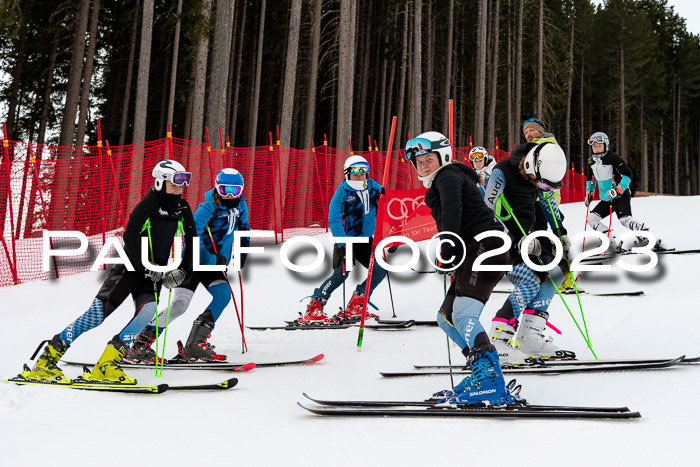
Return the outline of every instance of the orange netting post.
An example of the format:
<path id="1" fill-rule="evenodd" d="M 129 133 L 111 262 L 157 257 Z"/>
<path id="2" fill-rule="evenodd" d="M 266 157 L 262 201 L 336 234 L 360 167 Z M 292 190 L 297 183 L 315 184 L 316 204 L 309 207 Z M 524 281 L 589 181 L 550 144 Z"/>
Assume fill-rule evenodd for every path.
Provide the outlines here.
<path id="1" fill-rule="evenodd" d="M 205 127 L 207 148 L 209 165 L 211 182 L 211 186 L 214 186 L 215 179 L 214 178 L 213 163 L 211 155 L 211 148 L 209 136 L 208 128 Z"/>
<path id="2" fill-rule="evenodd" d="M 281 169 L 281 153 L 280 146 L 279 127 L 277 124 L 276 129 L 277 159 L 277 164 L 278 174 L 277 181 L 279 190 L 280 222 L 281 242 L 284 242 L 284 198 L 282 190 L 281 180 L 282 176 Z"/>
<path id="3" fill-rule="evenodd" d="M 174 156 L 174 148 L 173 144 L 172 135 L 171 125 L 168 125 L 167 128 L 168 151 L 168 158 L 173 160 Z"/>
<path id="4" fill-rule="evenodd" d="M 224 162 L 224 167 L 228 167 L 230 163 L 232 166 L 232 160 L 230 152 L 230 148 L 231 146 L 230 141 L 228 135 L 226 138 L 226 150 L 228 159 L 228 163 Z"/>
<path id="5" fill-rule="evenodd" d="M 277 234 L 278 230 L 277 217 L 277 206 L 275 194 L 275 185 L 273 182 L 272 186 L 273 190 L 273 212 L 275 235 L 275 243 L 277 243 Z M 272 134 L 273 133 L 269 132 L 269 149 L 272 167 L 274 171 L 274 152 L 273 145 Z"/>
<path id="6" fill-rule="evenodd" d="M 224 145 L 223 138 L 222 129 L 220 126 L 218 127 L 220 138 L 220 152 L 222 163 L 222 168 L 226 168 L 225 155 Z"/>
<path id="7" fill-rule="evenodd" d="M 11 258 L 6 244 L 4 238 L 4 234 L 0 238 L 2 239 L 3 247 L 5 251 L 12 274 L 14 284 L 19 283 L 16 266 L 16 249 L 15 236 L 14 221 L 13 202 L 11 192 L 11 184 L 10 180 L 11 176 L 11 165 L 9 155 L 9 143 L 7 136 L 6 124 L 3 122 L 3 137 L 4 161 L 7 175 L 5 180 L 6 188 L 7 203 L 10 215 L 10 222 L 12 249 L 12 258 Z M 3 225 L 4 223 L 4 219 L 2 219 Z"/>
<path id="8" fill-rule="evenodd" d="M 106 142 L 107 155 L 109 160 L 110 166 L 111 171 L 114 182 L 115 191 L 116 191 L 119 208 L 121 222 L 124 229 L 125 230 L 126 225 L 124 212 L 123 208 L 123 204 L 121 198 L 120 191 L 115 171 L 112 156 L 112 152 L 108 140 Z"/>
<path id="9" fill-rule="evenodd" d="M 101 121 L 98 119 L 97 124 L 98 142 L 97 140 L 98 160 L 98 167 L 100 191 L 100 223 L 102 235 L 102 245 L 104 246 L 106 242 L 106 218 L 104 198 L 105 187 L 103 173 L 102 151 L 101 128 Z M 105 263 L 103 267 L 105 271 L 107 267 Z"/>
<path id="10" fill-rule="evenodd" d="M 323 207 L 324 217 L 326 221 L 326 233 L 328 230 L 328 206 L 325 197 L 324 188 L 321 182 L 320 171 L 318 167 L 318 163 L 313 138 L 311 140 L 311 148 L 313 156 L 314 162 L 314 167 L 322 203 L 323 203 Z"/>

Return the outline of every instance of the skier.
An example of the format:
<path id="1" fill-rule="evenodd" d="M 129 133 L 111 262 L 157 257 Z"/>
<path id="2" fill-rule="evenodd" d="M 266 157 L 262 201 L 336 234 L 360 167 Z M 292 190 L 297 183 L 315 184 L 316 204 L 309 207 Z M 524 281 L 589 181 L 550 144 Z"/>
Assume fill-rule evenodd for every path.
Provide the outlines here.
<path id="1" fill-rule="evenodd" d="M 491 156 L 485 148 L 481 146 L 474 146 L 469 153 L 469 160 L 479 176 L 479 185 L 482 191 L 488 183 L 488 180 L 496 163 L 495 159 Z"/>
<path id="2" fill-rule="evenodd" d="M 602 221 L 614 211 L 622 225 L 626 228 L 633 231 L 649 231 L 644 223 L 638 221 L 632 217 L 631 206 L 631 193 L 629 187 L 632 177 L 632 171 L 619 155 L 609 151 L 609 138 L 604 132 L 596 132 L 587 140 L 592 152 L 585 169 L 587 179 L 585 203 L 588 207 L 592 200 L 594 191 L 597 184 L 600 200 L 590 212 L 588 218 L 588 225 L 595 230 L 609 235 L 613 249 L 621 249 L 622 245 L 616 245 L 615 239 L 610 235 L 609 226 Z M 649 241 L 646 236 L 637 236 L 634 247 L 643 247 L 648 245 Z M 658 248 L 660 242 L 658 238 L 654 248 Z M 592 176 L 596 184 L 591 181 Z"/>
<path id="3" fill-rule="evenodd" d="M 129 271 L 122 263 L 113 267 L 87 311 L 50 340 L 47 345 L 31 371 L 22 373 L 27 378 L 32 379 L 71 382 L 63 374 L 57 363 L 72 343 L 85 332 L 98 326 L 131 295 L 134 302 L 136 313 L 123 330 L 110 340 L 104 352 L 93 368 L 91 375 L 84 374 L 85 379 L 105 381 L 127 384 L 135 384 L 136 380 L 127 376 L 119 365 L 127 352 L 129 344 L 138 331 L 154 316 L 157 307 L 156 296 L 160 291 L 162 285 L 171 290 L 181 284 L 192 269 L 192 239 L 196 234 L 195 226 L 189 205 L 182 195 L 184 185 L 189 185 L 191 174 L 178 162 L 164 159 L 153 168 L 152 175 L 155 179 L 154 186 L 135 207 L 131 213 L 124 234 L 124 250 L 135 271 Z M 141 262 L 141 244 L 144 237 L 149 239 L 149 259 L 151 264 L 163 266 L 167 265 L 175 235 L 182 230 L 184 237 L 184 255 L 179 266 L 165 273 L 152 270 Z"/>
<path id="4" fill-rule="evenodd" d="M 200 245 L 200 265 L 228 265 L 232 256 L 232 249 L 235 231 L 250 231 L 248 209 L 245 199 L 242 195 L 244 187 L 243 177 L 237 169 L 225 168 L 216 175 L 214 188 L 205 193 L 205 201 L 201 203 L 193 216 Z M 203 285 L 211 295 L 212 299 L 203 312 L 196 318 L 186 343 L 177 359 L 192 361 L 224 361 L 227 356 L 215 353 L 213 345 L 207 342 L 214 328 L 215 323 L 231 299 L 231 291 L 227 282 L 226 274 L 219 271 L 193 271 L 179 287 L 175 288 L 169 314 L 170 323 L 185 313 L 199 284 Z M 156 355 L 151 346 L 156 337 L 156 322 L 154 318 L 135 338 L 126 360 L 137 362 L 155 362 Z M 167 317 L 164 309 L 158 316 L 158 335 L 163 331 Z M 249 246 L 250 237 L 243 237 L 240 242 L 243 247 Z M 241 268 L 245 265 L 247 254 L 241 254 Z"/>
<path id="5" fill-rule="evenodd" d="M 452 244 L 441 242 L 439 264 L 444 269 L 456 269 L 454 279 L 437 316 L 438 325 L 460 347 L 472 370 L 472 374 L 452 389 L 437 394 L 455 403 L 472 404 L 506 404 L 516 400 L 506 389 L 497 351 L 479 321 L 480 314 L 493 289 L 503 275 L 503 271 L 471 271 L 476 258 L 484 252 L 494 250 L 502 245 L 502 239 L 489 236 L 477 242 L 474 237 L 483 232 L 503 229 L 484 202 L 478 187 L 478 176 L 475 170 L 465 164 L 453 161 L 452 150 L 449 140 L 439 132 L 429 131 L 408 141 L 405 147 L 407 160 L 411 161 L 418 174 L 418 178 L 428 190 L 425 195 L 425 203 L 430 208 L 440 233 L 451 232 L 464 242 L 466 250 L 448 234 L 441 235 L 441 240 L 452 240 Z M 508 251 L 485 260 L 483 264 L 509 264 Z"/>
<path id="6" fill-rule="evenodd" d="M 370 237 L 369 243 L 353 244 L 353 258 L 347 258 L 345 241 L 334 244 L 333 257 L 333 274 L 319 287 L 315 289 L 304 315 L 297 318 L 298 324 L 332 324 L 342 322 L 355 322 L 361 319 L 366 281 L 357 286 L 344 311 L 330 318 L 324 313 L 324 307 L 333 292 L 345 281 L 349 274 L 346 268 L 346 261 L 359 261 L 365 268 L 369 265 L 377 212 L 377 203 L 382 190 L 382 186 L 368 177 L 370 166 L 364 157 L 355 155 L 348 157 L 344 164 L 345 179 L 339 185 L 330 203 L 328 216 L 329 226 L 334 237 Z M 386 275 L 386 271 L 375 262 L 369 290 L 370 295 Z M 378 318 L 377 315 L 367 312 L 365 318 Z"/>
<path id="7" fill-rule="evenodd" d="M 509 158 L 498 163 L 493 171 L 486 189 L 485 202 L 500 218 L 504 218 L 504 223 L 512 240 L 511 254 L 513 269 L 506 274 L 515 288 L 493 319 L 489 335 L 505 363 L 523 362 L 528 356 L 556 357 L 559 349 L 543 334 L 549 315 L 547 311 L 558 285 L 562 283 L 569 264 L 567 258 L 570 243 L 556 202 L 550 193 L 561 188 L 566 169 L 566 158 L 560 147 L 551 141 L 536 143 L 532 137 L 532 142 L 524 143 L 513 150 Z M 537 209 L 542 211 L 538 214 L 546 219 L 563 246 L 564 256 L 558 265 L 547 272 L 536 272 L 525 264 L 520 253 L 522 242 L 526 235 L 533 232 L 538 215 Z M 555 255 L 554 245 L 545 238 L 540 237 L 531 241 L 527 251 L 534 263 L 539 257 L 544 265 L 550 263 Z M 507 219 L 499 213 L 502 196 L 513 210 L 513 216 Z M 522 324 L 517 325 L 522 313 Z"/>

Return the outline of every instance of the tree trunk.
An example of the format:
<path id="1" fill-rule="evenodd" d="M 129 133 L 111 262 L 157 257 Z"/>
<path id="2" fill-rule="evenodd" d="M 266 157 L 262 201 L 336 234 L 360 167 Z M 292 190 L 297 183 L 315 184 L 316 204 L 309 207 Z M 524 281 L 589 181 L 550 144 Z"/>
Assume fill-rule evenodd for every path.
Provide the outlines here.
<path id="1" fill-rule="evenodd" d="M 488 9 L 487 0 L 480 0 L 478 6 L 477 33 L 477 49 L 476 78 L 475 109 L 473 126 L 474 144 L 479 145 L 484 145 L 484 122 L 485 110 L 486 88 L 486 67 L 487 47 L 486 48 Z"/>
<path id="2" fill-rule="evenodd" d="M 137 75 L 137 83 L 135 103 L 134 122 L 134 130 L 132 140 L 133 143 L 138 143 L 145 142 L 146 138 L 146 132 L 149 80 L 150 61 L 153 24 L 153 20 L 154 0 L 144 0 L 141 35 L 139 54 L 139 63 Z M 141 170 L 136 171 L 132 171 L 132 175 L 137 172 L 139 177 L 141 176 Z"/>
<path id="3" fill-rule="evenodd" d="M 664 169 L 664 152 L 663 145 L 664 147 L 663 134 L 663 120 L 662 122 L 660 135 L 659 148 L 659 152 L 658 163 L 656 164 L 656 168 L 658 175 L 657 189 L 656 192 L 659 193 L 664 193 L 664 181 L 663 177 Z"/>
<path id="4" fill-rule="evenodd" d="M 120 127 L 119 146 L 124 146 L 126 139 L 126 132 L 129 113 L 129 109 L 131 90 L 132 86 L 133 68 L 139 20 L 140 0 L 136 0 L 136 4 L 133 11 L 132 33 L 130 40 L 130 48 L 125 85 L 124 98 L 122 108 L 122 114 Z"/>
<path id="5" fill-rule="evenodd" d="M 339 41 L 338 84 L 336 143 L 336 148 L 343 148 L 352 134 L 352 115 L 354 74 L 355 50 L 354 46 L 355 40 L 353 33 L 355 20 L 356 5 L 353 0 L 340 0 Z"/>
<path id="6" fill-rule="evenodd" d="M 16 45 L 17 50 L 12 77 L 12 83 L 10 87 L 8 102 L 8 113 L 6 123 L 6 127 L 8 140 L 13 140 L 16 138 L 15 131 L 15 122 L 18 105 L 20 100 L 19 87 L 22 77 L 22 72 L 25 60 L 26 40 L 27 25 L 29 21 L 27 15 L 31 1 L 25 1 L 21 7 L 20 18 L 20 25 Z M 1 218 L 4 223 L 4 216 Z"/>
<path id="7" fill-rule="evenodd" d="M 452 78 L 453 72 L 452 66 L 453 58 L 454 15 L 454 0 L 449 0 L 447 35 L 446 60 L 443 91 L 443 98 L 442 121 L 443 134 L 449 136 L 449 101 L 451 97 Z M 454 145 L 454 142 L 450 142 Z"/>
<path id="8" fill-rule="evenodd" d="M 51 98 L 54 74 L 55 67 L 58 53 L 58 33 L 55 33 L 52 40 L 50 60 L 47 75 L 47 79 L 43 102 L 37 142 L 37 151 L 39 151 L 44 142 L 48 118 L 50 107 L 51 109 Z"/>
<path id="9" fill-rule="evenodd" d="M 263 45 L 265 18 L 266 0 L 262 0 L 261 5 L 261 11 L 257 51 L 257 56 L 255 64 L 255 80 L 253 86 L 253 95 L 250 109 L 249 124 L 249 146 L 256 146 L 257 126 L 261 77 L 262 61 Z"/>
<path id="10" fill-rule="evenodd" d="M 312 29 L 311 48 L 309 72 L 308 96 L 302 145 L 309 144 L 314 135 L 315 125 L 316 102 L 318 83 L 318 65 L 320 49 L 322 5 L 323 0 L 313 0 L 313 16 L 311 28 Z"/>
<path id="11" fill-rule="evenodd" d="M 359 100 L 359 120 L 357 130 L 360 142 L 364 140 L 365 132 L 368 128 L 365 126 L 367 107 L 367 93 L 370 69 L 371 41 L 362 41 L 364 45 L 362 53 L 362 61 L 360 87 Z M 372 0 L 369 0 L 369 5 L 366 10 L 366 16 L 360 25 L 364 28 L 364 33 L 358 35 L 358 37 L 370 37 L 372 31 L 371 30 Z M 357 18 L 361 18 L 360 14 Z"/>
<path id="12" fill-rule="evenodd" d="M 536 103 L 535 111 L 537 118 L 543 119 L 544 84 L 543 71 L 544 34 L 544 0 L 540 0 L 539 6 L 538 39 L 537 62 L 537 80 Z"/>
<path id="13" fill-rule="evenodd" d="M 522 54 L 523 30 L 524 0 L 519 0 L 517 19 L 518 23 L 516 45 L 516 51 L 515 55 L 516 59 L 515 80 L 515 103 L 514 108 L 515 120 L 514 124 L 515 144 L 519 143 L 522 130 L 521 126 L 522 116 L 521 106 L 522 94 Z"/>
<path id="14" fill-rule="evenodd" d="M 508 26 L 507 35 L 508 39 L 507 44 L 507 94 L 506 98 L 507 102 L 507 114 L 506 119 L 507 123 L 508 151 L 512 147 L 515 141 L 514 129 L 513 102 L 513 58 L 512 53 L 513 43 L 513 39 L 511 11 L 511 0 L 508 0 Z"/>
<path id="15" fill-rule="evenodd" d="M 243 1 L 243 9 L 240 14 L 241 18 L 241 24 L 238 42 L 238 49 L 235 68 L 235 83 L 233 89 L 233 96 L 231 108 L 230 139 L 232 145 L 235 143 L 237 120 L 239 104 L 239 96 L 241 72 L 242 54 L 244 47 L 246 17 L 247 1 Z"/>
<path id="16" fill-rule="evenodd" d="M 406 82 L 408 37 L 408 28 L 407 26 L 409 21 L 408 8 L 408 3 L 404 8 L 404 22 L 402 48 L 402 57 L 401 61 L 399 89 L 397 100 L 397 113 L 398 117 L 397 122 L 397 129 L 399 133 L 399 137 L 395 138 L 394 145 L 400 147 L 397 142 L 402 139 L 401 135 L 403 120 Z"/>
<path id="17" fill-rule="evenodd" d="M 680 111 L 681 105 L 680 101 L 682 92 L 680 77 L 679 76 L 676 97 L 674 104 L 675 109 L 674 120 L 674 189 L 673 193 L 676 195 L 680 195 Z"/>
<path id="18" fill-rule="evenodd" d="M 422 121 L 422 125 L 418 130 L 422 132 L 425 129 L 430 129 L 434 128 L 432 114 L 433 107 L 434 81 L 434 77 L 433 73 L 425 73 L 425 89 L 426 89 L 422 113 L 423 117 Z M 426 26 L 427 48 L 425 56 L 426 70 L 434 70 L 435 29 L 433 24 L 432 9 L 433 0 L 428 0 L 426 13 L 427 21 L 425 22 Z"/>
<path id="19" fill-rule="evenodd" d="M 417 135 L 421 131 L 422 125 L 421 121 L 422 109 L 422 62 L 422 42 L 421 44 L 422 34 L 419 32 L 423 30 L 422 11 L 422 0 L 414 0 L 414 26 L 412 30 L 414 35 L 413 68 L 413 90 L 412 95 L 414 120 L 411 124 L 413 135 Z"/>
<path id="20" fill-rule="evenodd" d="M 570 28 L 568 63 L 567 97 L 567 105 L 565 123 L 565 139 L 566 143 L 565 152 L 569 164 L 573 159 L 570 152 L 571 148 L 571 115 L 573 88 L 574 62 L 575 16 L 573 13 L 570 18 L 571 23 Z"/>
<path id="21" fill-rule="evenodd" d="M 89 41 L 83 73 L 83 84 L 81 93 L 80 108 L 76 139 L 76 144 L 83 147 L 85 131 L 87 123 L 87 115 L 89 104 L 89 96 L 91 89 L 91 80 L 93 72 L 93 65 L 97 39 L 97 29 L 99 20 L 100 0 L 93 0 L 92 13 L 90 21 Z"/>
<path id="22" fill-rule="evenodd" d="M 78 101 L 80 94 L 81 79 L 85 49 L 85 38 L 88 22 L 90 0 L 80 0 L 78 13 L 75 25 L 73 47 L 71 59 L 71 63 L 68 80 L 68 86 L 63 115 L 63 122 L 61 127 L 60 146 L 72 146 L 75 130 L 75 123 Z"/>
<path id="23" fill-rule="evenodd" d="M 301 0 L 292 0 L 289 25 L 288 30 L 287 49 L 284 80 L 283 97 L 280 131 L 280 139 L 281 145 L 289 147 L 291 144 L 291 134 L 294 112 L 294 101 L 296 82 L 297 59 L 299 46 L 299 35 L 301 15 Z M 288 163 L 288 157 L 284 161 Z"/>
<path id="24" fill-rule="evenodd" d="M 620 111 L 619 120 L 620 129 L 619 138 L 619 153 L 623 160 L 627 161 L 626 144 L 626 122 L 625 77 L 624 46 L 621 39 L 620 41 L 620 96 L 620 101 L 619 106 Z"/>
<path id="25" fill-rule="evenodd" d="M 644 99 L 642 99 L 640 103 L 640 123 L 641 145 L 641 170 L 637 172 L 640 174 L 641 180 L 639 186 L 639 191 L 647 192 L 649 191 L 648 168 L 648 136 L 645 128 L 644 107 Z"/>
<path id="26" fill-rule="evenodd" d="M 205 101 L 205 96 L 208 58 L 209 50 L 209 27 L 204 27 L 205 31 L 199 39 L 195 47 L 193 67 L 194 81 L 194 86 L 192 98 L 192 110 L 190 134 L 189 139 L 196 141 L 203 141 Z M 204 25 L 208 26 L 210 21 L 211 5 L 211 0 L 203 0 L 201 15 L 199 19 Z"/>
<path id="27" fill-rule="evenodd" d="M 227 81 L 229 67 L 232 29 L 233 0 L 217 0 L 211 66 L 206 109 L 206 125 L 214 135 L 218 127 L 227 128 L 227 123 L 226 119 L 227 113 L 226 105 Z M 218 138 L 213 138 L 213 146 L 217 148 L 220 144 Z"/>
<path id="28" fill-rule="evenodd" d="M 584 75 L 584 59 L 582 59 L 580 76 L 579 103 L 580 110 L 579 114 L 580 132 L 579 153 L 581 168 L 585 167 L 587 157 L 587 153 L 586 149 L 588 136 L 585 132 L 585 110 L 584 87 L 585 76 Z"/>
<path id="29" fill-rule="evenodd" d="M 492 31 L 493 35 L 492 44 L 493 48 L 492 57 L 492 64 L 490 98 L 488 120 L 488 134 L 486 143 L 491 147 L 495 147 L 495 136 L 496 116 L 497 94 L 498 76 L 499 62 L 499 43 L 500 9 L 500 0 L 495 0 L 495 11 L 493 15 Z"/>
<path id="30" fill-rule="evenodd" d="M 178 0 L 177 11 L 176 13 L 177 17 L 174 34 L 173 45 L 173 49 L 171 69 L 168 102 L 168 107 L 166 120 L 166 124 L 173 126 L 174 109 L 178 62 L 179 46 L 181 23 L 181 18 L 183 0 Z"/>

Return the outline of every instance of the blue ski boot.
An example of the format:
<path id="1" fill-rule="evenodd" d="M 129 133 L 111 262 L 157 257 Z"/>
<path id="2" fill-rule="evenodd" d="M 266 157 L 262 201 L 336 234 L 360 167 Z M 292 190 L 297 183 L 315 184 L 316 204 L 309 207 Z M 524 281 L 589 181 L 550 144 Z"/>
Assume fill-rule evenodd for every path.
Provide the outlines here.
<path id="1" fill-rule="evenodd" d="M 453 388 L 453 394 L 448 397 L 447 402 L 454 404 L 479 405 L 506 405 L 515 402 L 516 398 L 507 391 L 500 365 L 498 353 L 494 346 L 490 343 L 473 349 L 469 353 L 469 364 L 473 373 Z"/>

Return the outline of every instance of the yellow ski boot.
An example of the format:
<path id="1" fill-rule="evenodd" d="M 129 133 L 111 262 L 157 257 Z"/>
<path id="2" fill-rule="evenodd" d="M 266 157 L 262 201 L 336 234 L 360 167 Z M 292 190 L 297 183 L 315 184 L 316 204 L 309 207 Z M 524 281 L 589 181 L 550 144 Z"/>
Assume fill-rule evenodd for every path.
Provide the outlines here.
<path id="1" fill-rule="evenodd" d="M 572 291 L 574 290 L 573 281 L 573 277 L 571 271 L 565 271 L 564 274 L 564 279 L 563 283 L 559 286 L 559 290 L 562 292 Z"/>
<path id="2" fill-rule="evenodd" d="M 68 347 L 58 336 L 54 336 L 47 344 L 43 352 L 36 362 L 33 368 L 29 371 L 25 371 L 20 375 L 27 379 L 31 379 L 43 381 L 50 381 L 70 384 L 71 380 L 63 375 L 62 370 L 56 365 L 63 355 L 67 351 Z"/>
<path id="3" fill-rule="evenodd" d="M 115 336 L 108 344 L 105 350 L 100 358 L 93 368 L 90 379 L 100 381 L 121 384 L 136 384 L 136 380 L 127 376 L 119 365 L 119 364 L 128 352 L 128 345 Z"/>

